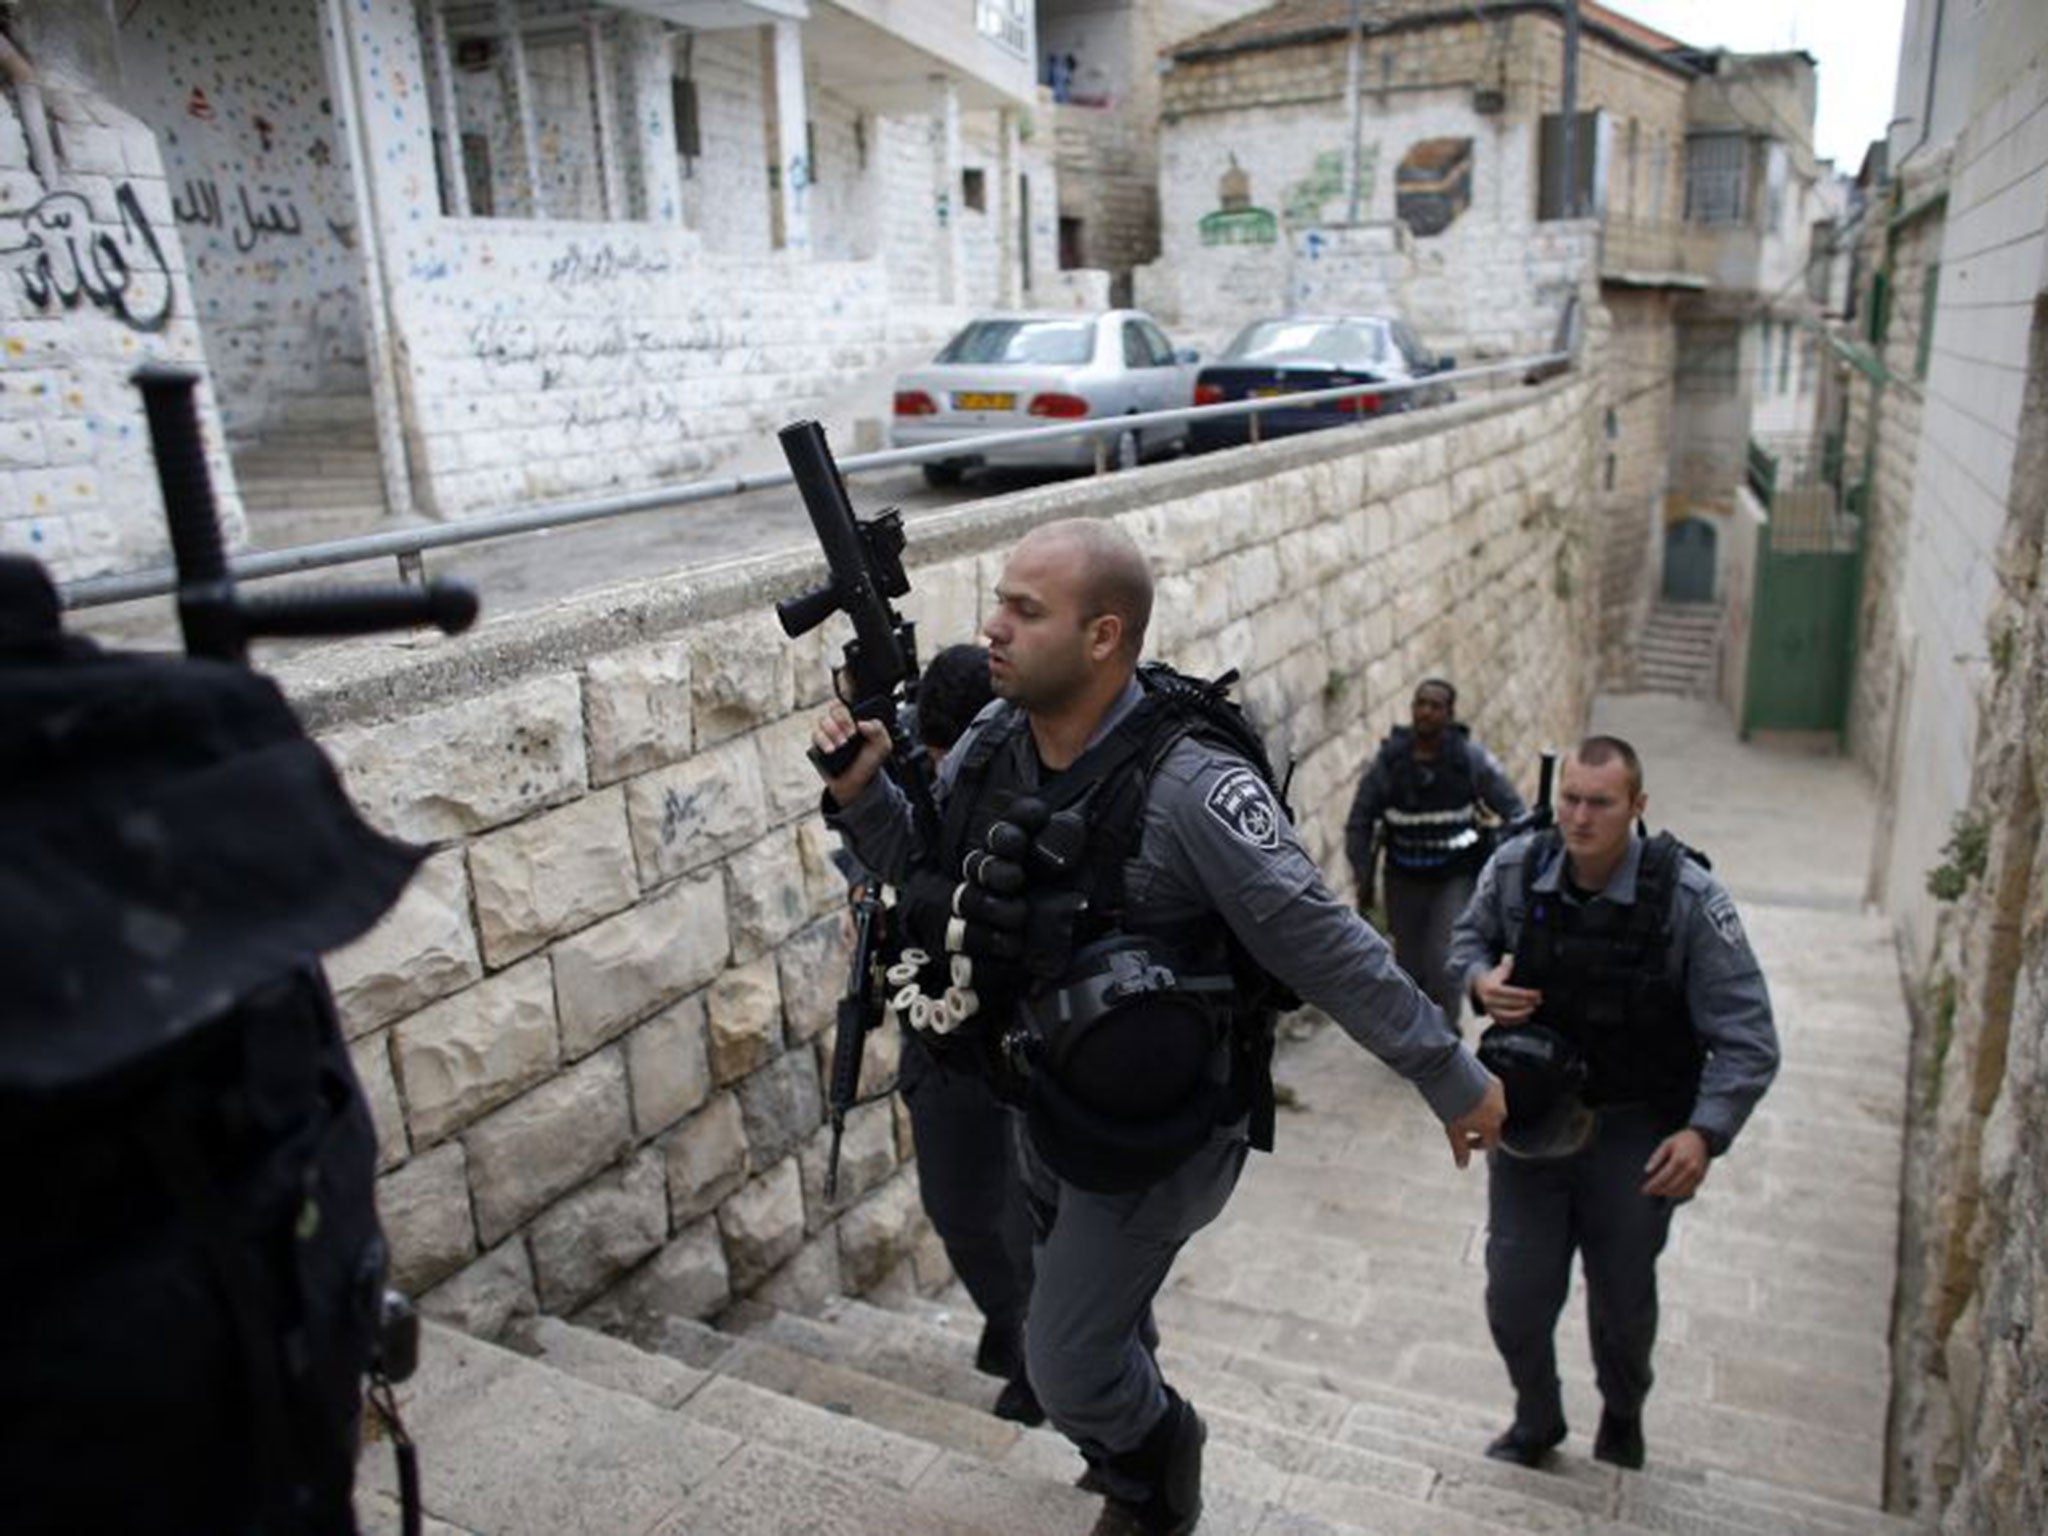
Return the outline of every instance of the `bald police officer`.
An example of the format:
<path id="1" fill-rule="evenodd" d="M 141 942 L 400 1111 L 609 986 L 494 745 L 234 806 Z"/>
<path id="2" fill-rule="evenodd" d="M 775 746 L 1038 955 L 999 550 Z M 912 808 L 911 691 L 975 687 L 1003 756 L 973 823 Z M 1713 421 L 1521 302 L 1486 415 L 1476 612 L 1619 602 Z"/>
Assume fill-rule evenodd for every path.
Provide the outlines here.
<path id="1" fill-rule="evenodd" d="M 1693 1196 L 1776 1075 L 1778 1046 L 1767 989 L 1730 895 L 1696 857 L 1667 834 L 1639 836 L 1646 797 L 1638 754 L 1618 737 L 1592 736 L 1581 742 L 1562 768 L 1556 827 L 1517 838 L 1495 853 L 1455 930 L 1450 961 L 1478 1011 L 1493 1018 L 1480 1054 L 1498 1062 L 1492 1041 L 1535 1036 L 1573 1062 L 1574 1112 L 1523 1143 L 1520 1079 L 1511 1078 L 1508 1139 L 1490 1158 L 1487 1319 L 1516 1394 L 1514 1421 L 1487 1449 L 1494 1458 L 1538 1466 L 1566 1435 L 1553 1334 L 1567 1292 L 1574 1249 L 1584 1255 L 1592 1352 L 1603 1406 L 1593 1454 L 1625 1468 L 1644 1464 L 1642 1411 L 1650 1386 L 1658 1310 L 1655 1268 L 1675 1207 Z"/>
<path id="2" fill-rule="evenodd" d="M 1265 1059 L 1243 1016 L 1247 993 L 1268 972 L 1317 1006 L 1414 1084 L 1445 1126 L 1457 1164 L 1497 1141 L 1505 1097 L 1367 926 L 1328 890 L 1253 764 L 1191 701 L 1186 680 L 1137 665 L 1153 598 L 1150 572 L 1138 548 L 1108 523 L 1072 519 L 1034 529 L 1006 561 L 986 630 L 997 699 L 941 765 L 942 848 L 920 847 L 902 795 L 877 771 L 888 750 L 883 728 L 863 721 L 860 756 L 826 787 L 831 814 L 864 860 L 932 911 L 924 918 L 959 979 L 946 1001 L 971 1010 L 959 1032 L 989 1042 L 989 1070 L 1001 1075 L 1025 1066 L 1022 1163 L 1033 1209 L 1035 1276 L 1025 1324 L 1029 1378 L 1052 1421 L 1089 1462 L 1081 1484 L 1108 1496 L 1101 1531 L 1189 1532 L 1200 1515 L 1201 1418 L 1160 1376 L 1150 1306 L 1181 1246 L 1221 1212 L 1272 1103 Z M 855 724 L 837 708 L 818 721 L 813 744 L 829 752 L 854 737 Z"/>

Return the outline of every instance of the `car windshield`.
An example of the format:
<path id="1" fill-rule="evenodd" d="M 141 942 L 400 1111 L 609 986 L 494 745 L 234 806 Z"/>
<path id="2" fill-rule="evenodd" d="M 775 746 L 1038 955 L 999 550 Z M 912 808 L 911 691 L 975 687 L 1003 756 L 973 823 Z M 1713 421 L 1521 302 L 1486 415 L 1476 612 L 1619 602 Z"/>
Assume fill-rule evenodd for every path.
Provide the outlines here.
<path id="1" fill-rule="evenodd" d="M 943 364 L 1079 365 L 1089 362 L 1094 352 L 1095 330 L 1094 322 L 1057 320 L 981 320 L 972 323 L 953 338 L 935 360 Z"/>
<path id="2" fill-rule="evenodd" d="M 1223 355 L 1222 361 L 1255 363 L 1303 360 L 1353 367 L 1366 366 L 1384 361 L 1388 354 L 1384 328 L 1377 326 L 1361 326 L 1311 321 L 1272 321 L 1255 323 L 1238 334 Z"/>

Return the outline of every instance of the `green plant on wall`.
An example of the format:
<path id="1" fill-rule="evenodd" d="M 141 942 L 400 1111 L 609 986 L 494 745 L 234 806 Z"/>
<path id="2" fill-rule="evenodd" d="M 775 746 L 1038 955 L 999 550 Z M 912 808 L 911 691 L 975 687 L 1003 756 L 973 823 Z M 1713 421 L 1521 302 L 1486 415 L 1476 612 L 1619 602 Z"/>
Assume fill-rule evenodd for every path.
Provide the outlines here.
<path id="1" fill-rule="evenodd" d="M 1931 1110 L 1938 1105 L 1946 1058 L 1952 1042 L 1958 1003 L 1958 989 L 1955 976 L 1943 968 L 1931 980 L 1926 988 L 1925 1007 L 1934 1030 L 1927 1082 L 1926 1106 Z"/>
<path id="2" fill-rule="evenodd" d="M 1959 898 L 1973 881 L 1982 875 L 1987 865 L 1990 830 L 1988 819 L 1965 811 L 1957 813 L 1952 822 L 1951 836 L 1943 849 L 1943 861 L 1928 872 L 1926 883 L 1927 891 L 1941 902 L 1953 901 Z"/>

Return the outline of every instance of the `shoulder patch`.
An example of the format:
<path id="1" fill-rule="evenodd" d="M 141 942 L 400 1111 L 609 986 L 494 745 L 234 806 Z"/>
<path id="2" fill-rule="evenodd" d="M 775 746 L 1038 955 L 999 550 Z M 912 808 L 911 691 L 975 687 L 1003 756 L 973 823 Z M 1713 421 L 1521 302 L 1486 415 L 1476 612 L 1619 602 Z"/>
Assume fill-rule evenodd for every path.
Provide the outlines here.
<path id="1" fill-rule="evenodd" d="M 1236 767 L 1223 774 L 1209 791 L 1205 801 L 1209 813 L 1237 838 L 1256 849 L 1269 852 L 1278 848 L 1280 841 L 1280 819 L 1266 785 L 1256 772 L 1247 767 Z"/>
<path id="2" fill-rule="evenodd" d="M 1723 890 L 1715 894 L 1706 907 L 1706 914 L 1715 931 L 1726 945 L 1736 947 L 1744 943 L 1744 933 L 1732 898 Z"/>

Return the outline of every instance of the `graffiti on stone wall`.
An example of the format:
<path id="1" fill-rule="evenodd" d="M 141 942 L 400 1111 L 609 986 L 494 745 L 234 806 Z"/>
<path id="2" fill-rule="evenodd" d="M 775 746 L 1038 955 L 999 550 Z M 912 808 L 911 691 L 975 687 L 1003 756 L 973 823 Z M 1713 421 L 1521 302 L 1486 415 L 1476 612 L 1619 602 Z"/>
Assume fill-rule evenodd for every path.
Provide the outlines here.
<path id="1" fill-rule="evenodd" d="M 161 332 L 171 316 L 173 297 L 171 274 L 160 241 L 131 184 L 124 181 L 114 189 L 114 222 L 97 223 L 86 197 L 74 192 L 53 192 L 22 213 L 0 216 L 0 264 L 12 268 L 30 305 L 41 311 L 56 305 L 70 311 L 88 303 L 137 332 Z"/>
<path id="2" fill-rule="evenodd" d="M 622 247 L 606 242 L 588 247 L 577 241 L 550 263 L 546 281 L 559 292 L 608 284 L 627 277 L 666 276 L 673 268 L 668 256 L 634 247 Z"/>
<path id="3" fill-rule="evenodd" d="M 1435 236 L 1450 226 L 1471 204 L 1473 149 L 1471 138 L 1445 137 L 1421 141 L 1412 146 L 1396 168 L 1396 214 L 1417 237 Z"/>
<path id="4" fill-rule="evenodd" d="M 236 183 L 233 202 L 224 204 L 217 181 L 209 179 L 186 179 L 183 190 L 173 201 L 173 212 L 178 224 L 207 227 L 228 232 L 238 253 L 249 254 L 266 237 L 296 238 L 303 232 L 300 213 L 288 189 L 259 185 L 253 193 L 248 182 Z"/>
<path id="5" fill-rule="evenodd" d="M 545 392 L 569 385 L 572 371 L 587 376 L 595 372 L 608 385 L 639 381 L 656 383 L 673 381 L 686 354 L 739 353 L 735 371 L 754 371 L 759 365 L 760 351 L 746 344 L 750 329 L 744 322 L 700 321 L 684 329 L 656 329 L 612 316 L 598 322 L 568 319 L 537 323 L 506 314 L 482 317 L 471 326 L 468 337 L 471 355 L 491 369 L 504 370 L 533 364 L 539 368 L 538 387 Z M 595 369 L 576 366 L 598 364 Z"/>
<path id="6" fill-rule="evenodd" d="M 1325 204 L 1341 200 L 1348 205 L 1349 199 L 1344 179 L 1343 154 L 1337 150 L 1317 154 L 1311 175 L 1288 188 L 1284 202 L 1285 218 L 1293 225 L 1338 222 L 1348 206 L 1331 215 L 1325 213 Z M 1361 210 L 1369 208 L 1375 190 L 1379 147 L 1376 143 L 1361 147 L 1357 176 L 1357 199 Z"/>
<path id="7" fill-rule="evenodd" d="M 1198 220 L 1198 234 L 1203 245 L 1272 245 L 1278 241 L 1277 222 L 1270 210 L 1251 206 L 1250 179 L 1232 154 L 1229 166 L 1219 179 L 1219 208 Z"/>

